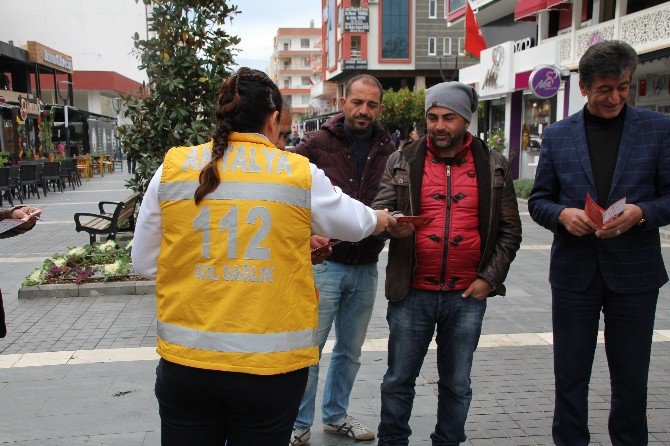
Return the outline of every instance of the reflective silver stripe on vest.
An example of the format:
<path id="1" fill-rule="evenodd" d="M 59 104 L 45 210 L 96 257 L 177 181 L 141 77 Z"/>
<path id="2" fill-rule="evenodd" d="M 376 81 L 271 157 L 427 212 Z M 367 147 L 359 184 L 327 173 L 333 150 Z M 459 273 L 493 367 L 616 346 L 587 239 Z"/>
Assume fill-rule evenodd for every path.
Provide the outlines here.
<path id="1" fill-rule="evenodd" d="M 222 182 L 215 190 L 206 195 L 204 199 L 219 200 L 256 200 L 277 202 L 308 209 L 311 207 L 311 191 L 296 186 L 273 183 L 241 182 Z M 158 195 L 160 201 L 193 200 L 196 189 L 200 183 L 196 181 L 185 181 L 180 182 L 174 182 L 160 183 Z"/>
<path id="2" fill-rule="evenodd" d="M 268 353 L 297 350 L 317 346 L 317 330 L 305 330 L 290 332 L 259 334 L 233 333 L 209 332 L 166 323 L 161 321 L 157 321 L 157 333 L 160 338 L 169 343 L 191 348 L 210 351 L 238 353 Z"/>

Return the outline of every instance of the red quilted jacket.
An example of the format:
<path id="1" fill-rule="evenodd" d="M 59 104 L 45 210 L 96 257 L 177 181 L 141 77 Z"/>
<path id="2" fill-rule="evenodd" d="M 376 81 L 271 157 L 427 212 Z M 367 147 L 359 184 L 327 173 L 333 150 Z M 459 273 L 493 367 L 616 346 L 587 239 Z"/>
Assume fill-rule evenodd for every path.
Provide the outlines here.
<path id="1" fill-rule="evenodd" d="M 466 290 L 478 276 L 478 267 L 481 257 L 481 242 L 479 230 L 478 187 L 473 155 L 471 150 L 472 136 L 467 132 L 465 146 L 454 158 L 441 158 L 429 140 L 425 158 L 420 201 L 421 216 L 436 218 L 427 226 L 416 229 L 416 247 L 417 265 L 412 284 L 414 288 L 428 290 L 440 290 L 440 283 L 443 283 L 447 291 Z"/>

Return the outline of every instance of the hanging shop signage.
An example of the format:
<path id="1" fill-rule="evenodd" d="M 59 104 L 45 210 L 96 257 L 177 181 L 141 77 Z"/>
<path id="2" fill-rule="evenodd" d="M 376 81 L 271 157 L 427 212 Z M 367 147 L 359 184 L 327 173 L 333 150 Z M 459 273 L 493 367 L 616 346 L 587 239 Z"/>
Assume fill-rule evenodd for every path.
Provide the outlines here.
<path id="1" fill-rule="evenodd" d="M 480 73 L 479 83 L 481 90 L 480 96 L 484 97 L 498 95 L 508 93 L 513 90 L 512 73 L 512 62 L 514 42 L 510 41 L 487 49 L 481 52 Z"/>
<path id="2" fill-rule="evenodd" d="M 349 70 L 360 70 L 367 69 L 368 63 L 367 59 L 350 59 L 342 61 L 342 71 Z"/>
<path id="3" fill-rule="evenodd" d="M 369 12 L 368 8 L 344 8 L 344 32 L 369 32 Z"/>
<path id="4" fill-rule="evenodd" d="M 19 114 L 20 118 L 25 121 L 29 115 L 38 116 L 40 113 L 40 105 L 38 99 L 27 99 L 23 97 L 19 97 L 19 110 L 20 108 Z"/>
<path id="5" fill-rule="evenodd" d="M 531 90 L 537 97 L 545 99 L 550 98 L 557 94 L 560 84 L 560 72 L 556 67 L 548 65 L 540 65 L 533 70 L 529 78 L 529 86 Z"/>
<path id="6" fill-rule="evenodd" d="M 73 71 L 73 66 L 72 57 L 34 41 L 27 41 L 27 48 L 30 61 L 51 67 L 61 72 L 72 73 Z"/>

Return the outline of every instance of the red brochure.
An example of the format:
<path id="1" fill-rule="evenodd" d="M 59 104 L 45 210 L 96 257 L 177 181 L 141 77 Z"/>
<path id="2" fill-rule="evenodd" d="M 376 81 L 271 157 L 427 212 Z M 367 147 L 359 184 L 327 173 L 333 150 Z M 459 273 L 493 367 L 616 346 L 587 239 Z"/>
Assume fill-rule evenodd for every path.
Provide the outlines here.
<path id="1" fill-rule="evenodd" d="M 434 219 L 434 217 L 409 216 L 408 216 L 403 216 L 395 218 L 398 223 L 410 223 L 417 227 L 421 227 L 426 226 L 431 223 Z"/>
<path id="2" fill-rule="evenodd" d="M 601 207 L 591 198 L 590 194 L 587 193 L 584 210 L 587 215 L 598 227 L 602 227 L 603 225 L 608 223 L 618 216 L 624 211 L 626 203 L 626 198 L 624 197 L 613 204 L 606 210 Z"/>
<path id="3" fill-rule="evenodd" d="M 323 254 L 328 251 L 328 247 L 333 247 L 341 242 L 341 240 L 334 240 L 320 247 L 311 250 L 311 254 L 315 254 L 319 255 Z"/>

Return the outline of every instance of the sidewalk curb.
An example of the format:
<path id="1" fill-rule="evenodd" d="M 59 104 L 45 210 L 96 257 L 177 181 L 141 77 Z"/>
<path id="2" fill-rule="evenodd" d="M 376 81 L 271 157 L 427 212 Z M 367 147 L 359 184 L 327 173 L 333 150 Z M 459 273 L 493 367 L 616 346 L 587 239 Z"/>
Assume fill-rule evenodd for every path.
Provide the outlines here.
<path id="1" fill-rule="evenodd" d="M 58 284 L 27 286 L 21 287 L 18 292 L 18 299 L 49 298 L 86 297 L 109 296 L 134 295 L 146 295 L 155 294 L 155 281 L 127 281 L 129 282 L 88 283 L 79 285 L 77 284 Z"/>
<path id="2" fill-rule="evenodd" d="M 661 241 L 666 242 L 670 242 L 670 228 L 666 227 L 659 228 L 660 237 Z M 517 201 L 520 205 L 524 205 L 527 206 L 529 200 L 517 197 Z"/>

